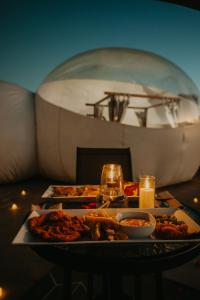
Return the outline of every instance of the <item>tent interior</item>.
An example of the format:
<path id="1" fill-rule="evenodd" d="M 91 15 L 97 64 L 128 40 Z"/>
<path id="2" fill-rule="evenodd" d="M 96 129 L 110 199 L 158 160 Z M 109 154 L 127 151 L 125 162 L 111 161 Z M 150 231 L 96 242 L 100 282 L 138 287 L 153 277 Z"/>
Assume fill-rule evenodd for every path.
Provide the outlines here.
<path id="1" fill-rule="evenodd" d="M 115 121 L 134 126 L 141 126 L 140 115 L 147 110 L 147 122 L 146 127 L 162 127 L 166 126 L 173 127 L 180 126 L 189 123 L 194 123 L 199 121 L 199 91 L 192 81 L 180 68 L 169 61 L 159 56 L 152 53 L 134 49 L 118 48 L 108 48 L 106 49 L 99 49 L 80 54 L 66 61 L 49 74 L 42 85 L 39 87 L 38 94 L 50 103 L 83 115 L 94 116 L 94 109 L 102 111 L 95 116 L 106 120 Z M 120 118 L 114 118 L 111 113 L 112 105 L 120 106 Z"/>

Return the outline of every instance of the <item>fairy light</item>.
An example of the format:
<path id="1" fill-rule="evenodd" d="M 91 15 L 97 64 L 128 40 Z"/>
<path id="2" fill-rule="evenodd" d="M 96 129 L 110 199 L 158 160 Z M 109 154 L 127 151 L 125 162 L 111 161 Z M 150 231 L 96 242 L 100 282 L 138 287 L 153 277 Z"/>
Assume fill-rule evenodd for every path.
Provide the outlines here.
<path id="1" fill-rule="evenodd" d="M 14 211 L 18 210 L 19 207 L 18 206 L 16 203 L 13 203 L 11 206 L 11 210 Z"/>
<path id="2" fill-rule="evenodd" d="M 0 299 L 4 298 L 3 297 L 4 292 L 2 287 L 0 287 Z"/>
<path id="3" fill-rule="evenodd" d="M 199 201 L 197 197 L 196 196 L 194 199 L 193 197 L 193 201 L 196 205 Z"/>
<path id="4" fill-rule="evenodd" d="M 23 190 L 20 192 L 21 196 L 26 196 L 27 194 L 26 190 Z"/>
<path id="5" fill-rule="evenodd" d="M 1 286 L 0 287 L 0 299 L 3 299 L 1 300 L 5 299 L 8 293 L 7 293 L 6 289 Z"/>

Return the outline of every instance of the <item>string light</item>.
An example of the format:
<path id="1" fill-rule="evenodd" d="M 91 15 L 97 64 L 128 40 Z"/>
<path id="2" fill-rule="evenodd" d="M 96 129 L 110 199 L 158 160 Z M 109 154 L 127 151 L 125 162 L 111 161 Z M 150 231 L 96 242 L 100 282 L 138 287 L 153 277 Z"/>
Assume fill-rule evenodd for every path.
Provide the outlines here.
<path id="1" fill-rule="evenodd" d="M 15 203 L 13 203 L 11 207 L 11 210 L 14 211 L 15 211 L 19 208 L 17 204 Z"/>
<path id="2" fill-rule="evenodd" d="M 0 299 L 4 298 L 3 297 L 4 292 L 2 287 L 0 287 Z"/>
<path id="3" fill-rule="evenodd" d="M 22 195 L 20 196 L 26 196 L 27 194 L 26 190 L 22 190 L 20 194 Z"/>
<path id="4" fill-rule="evenodd" d="M 195 197 L 194 199 L 193 197 L 193 202 L 197 204 L 199 201 L 197 197 Z"/>
<path id="5" fill-rule="evenodd" d="M 0 286 L 0 299 L 3 299 L 1 300 L 5 299 L 8 293 L 6 292 L 8 291 L 4 290 L 6 289 Z"/>

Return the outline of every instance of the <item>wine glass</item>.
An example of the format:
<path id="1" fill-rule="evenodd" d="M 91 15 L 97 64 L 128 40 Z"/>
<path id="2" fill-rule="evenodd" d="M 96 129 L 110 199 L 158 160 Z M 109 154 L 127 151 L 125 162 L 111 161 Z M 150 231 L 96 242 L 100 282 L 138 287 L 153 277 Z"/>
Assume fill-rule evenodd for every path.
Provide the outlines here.
<path id="1" fill-rule="evenodd" d="M 124 184 L 123 178 L 123 174 L 122 170 L 121 165 L 117 164 L 104 164 L 102 169 L 101 178 L 100 188 L 99 201 L 98 206 L 105 207 L 124 207 L 125 203 L 123 203 L 126 197 L 124 195 L 123 182 Z"/>

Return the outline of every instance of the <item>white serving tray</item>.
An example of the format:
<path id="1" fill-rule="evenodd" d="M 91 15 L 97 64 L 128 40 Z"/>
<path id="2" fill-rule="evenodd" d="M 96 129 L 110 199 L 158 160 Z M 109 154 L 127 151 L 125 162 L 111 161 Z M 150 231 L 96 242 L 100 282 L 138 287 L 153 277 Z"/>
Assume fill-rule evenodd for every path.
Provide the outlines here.
<path id="1" fill-rule="evenodd" d="M 59 245 L 57 244 L 64 245 L 78 245 L 82 244 L 83 245 L 87 244 L 91 245 L 96 244 L 113 244 L 148 243 L 153 243 L 157 242 L 162 243 L 181 243 L 200 242 L 200 238 L 179 240 L 164 240 L 145 238 L 140 239 L 118 240 L 111 241 L 105 240 L 99 241 L 83 240 L 68 242 L 49 242 L 43 241 L 33 235 L 28 229 L 27 224 L 27 220 L 26 220 L 19 230 L 17 234 L 11 244 L 20 245 Z M 154 215 L 175 215 L 179 221 L 184 221 L 188 226 L 188 232 L 191 233 L 200 231 L 200 226 L 189 216 L 181 209 L 177 209 L 170 207 L 172 208 L 156 208 L 150 209 L 128 208 L 111 208 L 102 210 L 110 215 L 114 215 L 119 212 L 132 211 L 146 211 L 151 213 Z M 66 209 L 64 211 L 72 216 L 82 216 L 85 214 L 91 213 L 93 211 L 90 209 Z M 27 219 L 32 217 L 47 213 L 53 210 L 42 210 L 38 211 L 32 211 Z"/>

